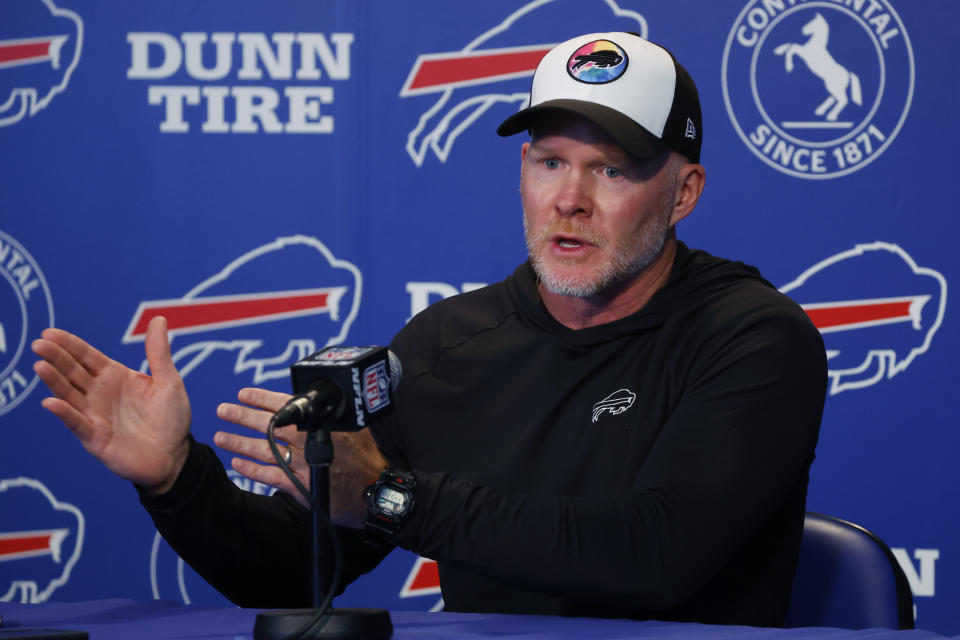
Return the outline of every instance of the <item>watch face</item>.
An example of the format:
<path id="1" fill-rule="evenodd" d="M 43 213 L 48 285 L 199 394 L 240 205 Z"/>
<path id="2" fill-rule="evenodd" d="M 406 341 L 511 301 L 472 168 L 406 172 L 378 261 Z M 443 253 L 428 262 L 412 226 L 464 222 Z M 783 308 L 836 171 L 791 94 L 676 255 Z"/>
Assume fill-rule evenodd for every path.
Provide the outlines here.
<path id="1" fill-rule="evenodd" d="M 393 515 L 401 514 L 406 511 L 407 505 L 407 495 L 386 486 L 382 486 L 377 493 L 376 502 L 377 508 L 386 514 Z"/>

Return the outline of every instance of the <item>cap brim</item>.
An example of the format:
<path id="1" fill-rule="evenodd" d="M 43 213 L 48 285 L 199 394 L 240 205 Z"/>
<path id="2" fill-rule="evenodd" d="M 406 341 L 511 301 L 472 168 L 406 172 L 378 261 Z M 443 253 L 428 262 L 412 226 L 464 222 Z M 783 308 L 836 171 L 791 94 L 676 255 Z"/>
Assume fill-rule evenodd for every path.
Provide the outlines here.
<path id="1" fill-rule="evenodd" d="M 605 131 L 624 149 L 633 156 L 642 159 L 658 157 L 669 150 L 668 146 L 632 119 L 616 110 L 596 103 L 570 99 L 557 99 L 547 101 L 517 112 L 502 122 L 497 129 L 497 133 L 503 137 L 510 136 L 531 129 L 537 117 L 546 112 L 564 112 L 573 113 L 583 117 L 595 124 Z"/>

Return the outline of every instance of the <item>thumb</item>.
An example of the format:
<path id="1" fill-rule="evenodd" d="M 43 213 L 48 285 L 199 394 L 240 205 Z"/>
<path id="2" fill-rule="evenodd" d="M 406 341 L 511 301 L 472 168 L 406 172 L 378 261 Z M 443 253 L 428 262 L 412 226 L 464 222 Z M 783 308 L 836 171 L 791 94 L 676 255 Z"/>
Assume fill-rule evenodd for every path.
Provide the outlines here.
<path id="1" fill-rule="evenodd" d="M 167 331 L 167 320 L 162 316 L 157 316 L 150 320 L 145 337 L 145 352 L 152 376 L 159 380 L 168 380 L 179 375 L 173 362 Z"/>

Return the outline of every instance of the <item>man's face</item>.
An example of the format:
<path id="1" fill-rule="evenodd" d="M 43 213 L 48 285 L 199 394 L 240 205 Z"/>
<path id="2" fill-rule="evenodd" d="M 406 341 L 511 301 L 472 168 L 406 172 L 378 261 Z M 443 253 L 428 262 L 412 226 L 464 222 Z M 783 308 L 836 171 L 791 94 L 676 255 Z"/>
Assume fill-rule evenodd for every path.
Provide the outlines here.
<path id="1" fill-rule="evenodd" d="M 668 162 L 669 154 L 647 161 L 640 161 L 629 155 L 603 131 L 591 123 L 577 116 L 557 114 L 538 120 L 531 142 L 524 145 L 522 153 L 521 191 L 526 239 L 531 262 L 542 283 L 553 293 L 584 298 L 593 296 L 640 273 L 660 253 L 671 224 L 676 177 Z"/>

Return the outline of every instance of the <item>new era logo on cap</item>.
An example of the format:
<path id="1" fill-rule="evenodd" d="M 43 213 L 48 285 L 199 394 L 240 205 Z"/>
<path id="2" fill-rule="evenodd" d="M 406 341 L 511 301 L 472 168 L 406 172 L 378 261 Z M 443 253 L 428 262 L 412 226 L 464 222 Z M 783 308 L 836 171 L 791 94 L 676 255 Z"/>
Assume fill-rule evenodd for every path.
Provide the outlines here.
<path id="1" fill-rule="evenodd" d="M 529 106 L 503 122 L 497 130 L 501 136 L 511 135 L 529 128 L 536 114 L 551 108 L 574 112 L 590 120 L 608 132 L 626 151 L 639 158 L 655 157 L 670 149 L 680 152 L 695 162 L 699 162 L 702 120 L 696 88 L 690 76 L 667 50 L 633 33 L 589 33 L 558 45 L 544 56 L 534 75 Z"/>

